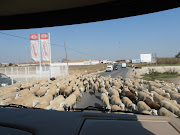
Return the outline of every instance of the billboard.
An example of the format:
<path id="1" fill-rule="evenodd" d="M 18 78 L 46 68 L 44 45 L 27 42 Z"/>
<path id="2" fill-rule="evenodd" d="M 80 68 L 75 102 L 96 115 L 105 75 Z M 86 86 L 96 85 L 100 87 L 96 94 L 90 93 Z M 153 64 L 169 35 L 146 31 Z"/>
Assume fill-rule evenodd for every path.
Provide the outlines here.
<path id="1" fill-rule="evenodd" d="M 145 62 L 150 63 L 152 62 L 152 54 L 140 54 L 140 58 L 141 62 Z"/>
<path id="2" fill-rule="evenodd" d="M 38 38 L 38 34 L 30 34 L 30 38 L 31 50 L 31 56 L 33 60 L 38 62 L 39 60 L 40 62 L 40 48 Z"/>
<path id="3" fill-rule="evenodd" d="M 132 63 L 140 63 L 140 59 L 132 59 Z"/>
<path id="4" fill-rule="evenodd" d="M 41 40 L 40 41 L 42 53 L 42 60 L 45 61 L 50 61 L 50 40 L 49 33 L 40 33 L 40 38 Z"/>

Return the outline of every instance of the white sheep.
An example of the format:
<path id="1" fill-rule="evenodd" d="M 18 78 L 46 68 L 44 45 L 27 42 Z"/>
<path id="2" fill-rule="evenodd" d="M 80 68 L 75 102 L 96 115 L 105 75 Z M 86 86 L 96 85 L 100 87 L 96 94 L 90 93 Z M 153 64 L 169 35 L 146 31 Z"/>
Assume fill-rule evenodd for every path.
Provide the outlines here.
<path id="1" fill-rule="evenodd" d="M 109 101 L 109 99 L 106 93 L 102 93 L 101 96 L 102 107 L 103 107 L 110 110 L 111 108 Z"/>
<path id="2" fill-rule="evenodd" d="M 158 115 L 163 116 L 167 116 L 178 117 L 178 116 L 166 109 L 167 108 L 161 107 L 158 111 Z"/>
<path id="3" fill-rule="evenodd" d="M 171 97 L 172 99 L 177 101 L 178 104 L 180 104 L 180 94 L 179 93 L 175 93 L 171 95 Z"/>
<path id="4" fill-rule="evenodd" d="M 170 111 L 178 116 L 179 116 L 179 108 L 175 106 L 169 102 L 165 100 L 164 100 L 160 101 L 161 108 L 162 107 L 164 107 Z"/>
<path id="5" fill-rule="evenodd" d="M 123 104 L 118 96 L 114 95 L 112 95 L 111 98 L 111 104 L 114 105 L 118 105 L 123 111 L 125 109 L 125 105 Z"/>
<path id="6" fill-rule="evenodd" d="M 40 97 L 44 96 L 47 91 L 48 88 L 43 86 L 44 87 L 42 87 L 37 91 L 35 93 L 36 96 Z"/>
<path id="7" fill-rule="evenodd" d="M 117 90 L 110 88 L 109 90 L 109 94 L 110 96 L 115 95 L 119 97 L 119 92 Z"/>
<path id="8" fill-rule="evenodd" d="M 82 97 L 81 91 L 80 93 L 78 86 L 72 94 L 74 94 L 76 97 L 77 102 L 79 98 L 80 102 Z"/>
<path id="9" fill-rule="evenodd" d="M 112 105 L 112 106 L 111 110 L 114 111 L 119 111 L 123 109 L 121 108 L 117 105 Z"/>
<path id="10" fill-rule="evenodd" d="M 43 101 L 39 103 L 38 101 L 38 104 L 34 106 L 34 107 L 43 109 L 48 106 L 49 106 L 50 102 L 43 100 L 45 101 Z"/>
<path id="11" fill-rule="evenodd" d="M 70 96 L 66 98 L 63 102 L 60 103 L 60 107 L 64 107 L 64 108 L 72 110 L 70 109 L 75 108 L 76 104 L 76 95 L 72 94 Z"/>
<path id="12" fill-rule="evenodd" d="M 123 97 L 122 101 L 126 107 L 127 108 L 131 110 L 137 110 L 136 105 L 133 103 L 132 102 L 128 97 Z"/>
<path id="13" fill-rule="evenodd" d="M 145 111 L 145 110 L 150 112 L 151 110 L 151 108 L 143 101 L 139 101 L 137 104 L 138 111 L 142 112 Z"/>
<path id="14" fill-rule="evenodd" d="M 148 98 L 149 100 L 150 98 L 153 102 L 153 99 L 152 94 L 149 94 L 145 92 L 141 91 L 138 93 L 138 99 L 141 101 L 143 101 Z"/>

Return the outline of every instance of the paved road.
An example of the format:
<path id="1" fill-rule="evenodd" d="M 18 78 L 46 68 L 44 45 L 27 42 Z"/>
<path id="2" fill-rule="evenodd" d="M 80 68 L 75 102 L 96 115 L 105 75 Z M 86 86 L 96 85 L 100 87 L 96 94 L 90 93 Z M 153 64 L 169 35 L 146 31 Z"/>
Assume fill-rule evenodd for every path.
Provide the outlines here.
<path id="1" fill-rule="evenodd" d="M 100 93 L 97 93 L 95 96 L 92 90 L 91 89 L 89 93 L 84 93 L 83 98 L 82 96 L 82 101 L 77 103 L 76 108 L 84 108 L 89 106 L 100 107 L 101 107 Z M 114 78 L 118 76 L 122 76 L 124 78 L 129 77 L 129 72 L 131 72 L 131 69 L 129 68 L 123 68 L 119 67 L 119 69 L 111 72 L 107 72 L 97 73 L 103 76 L 106 76 L 111 75 L 112 78 Z"/>
<path id="2" fill-rule="evenodd" d="M 118 70 L 115 70 L 111 72 L 107 72 L 97 73 L 102 76 L 106 76 L 111 75 L 112 78 L 114 78 L 118 76 L 122 76 L 123 78 L 130 77 L 130 76 L 131 69 L 129 68 L 123 68 L 119 67 Z"/>

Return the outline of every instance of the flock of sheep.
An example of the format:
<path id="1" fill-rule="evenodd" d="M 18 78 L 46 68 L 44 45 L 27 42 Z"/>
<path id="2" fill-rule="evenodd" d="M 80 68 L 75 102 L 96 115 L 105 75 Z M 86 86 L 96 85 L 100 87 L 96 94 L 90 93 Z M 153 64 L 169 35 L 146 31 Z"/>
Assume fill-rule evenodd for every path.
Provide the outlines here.
<path id="1" fill-rule="evenodd" d="M 15 104 L 44 109 L 64 111 L 65 110 L 71 110 L 76 107 L 77 101 L 81 101 L 84 92 L 89 92 L 89 90 L 93 90 L 94 94 L 101 93 L 101 99 L 102 107 L 114 111 L 120 110 L 131 111 L 135 110 L 144 113 L 154 115 L 167 116 L 180 117 L 180 85 L 176 85 L 172 83 L 168 83 L 163 81 L 147 81 L 140 79 L 127 79 L 129 78 L 122 79 L 122 77 L 111 78 L 111 76 L 105 77 L 98 75 L 68 75 L 70 76 L 53 78 L 49 80 L 46 79 L 37 81 L 31 81 L 19 83 L 14 84 L 10 86 L 0 87 L 0 105 L 4 105 Z"/>

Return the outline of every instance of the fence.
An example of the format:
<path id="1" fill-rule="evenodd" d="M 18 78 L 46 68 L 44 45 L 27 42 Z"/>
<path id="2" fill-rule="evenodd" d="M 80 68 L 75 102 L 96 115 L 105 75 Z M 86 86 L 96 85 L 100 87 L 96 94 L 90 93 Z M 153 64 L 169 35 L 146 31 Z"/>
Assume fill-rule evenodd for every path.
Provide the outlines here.
<path id="1" fill-rule="evenodd" d="M 37 80 L 42 78 L 46 78 L 49 79 L 51 77 L 61 76 L 65 76 L 69 74 L 68 72 L 68 68 L 67 65 L 52 65 L 50 71 L 50 66 L 42 66 L 41 69 L 41 73 L 40 71 L 40 67 L 38 66 L 21 67 L 6 67 L 0 68 L 0 73 L 3 73 L 15 80 L 20 81 Z"/>

